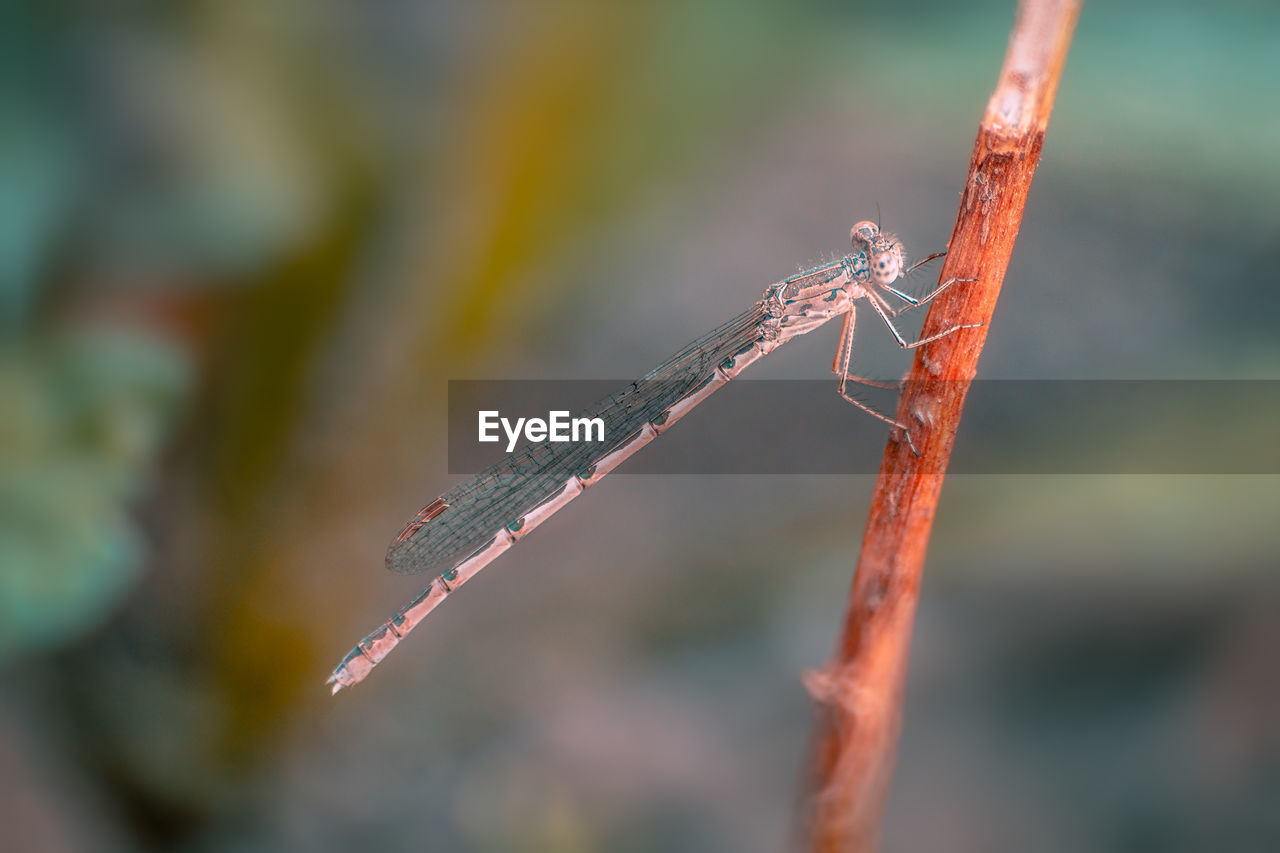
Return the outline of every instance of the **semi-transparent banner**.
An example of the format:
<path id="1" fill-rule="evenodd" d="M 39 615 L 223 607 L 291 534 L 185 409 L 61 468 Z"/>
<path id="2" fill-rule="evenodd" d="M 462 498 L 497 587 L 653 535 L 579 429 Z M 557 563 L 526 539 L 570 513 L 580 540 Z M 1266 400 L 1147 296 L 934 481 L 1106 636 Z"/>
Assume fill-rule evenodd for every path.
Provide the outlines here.
<path id="1" fill-rule="evenodd" d="M 972 383 L 948 474 L 1280 474 L 1280 380 L 982 380 Z M 833 380 L 734 380 L 705 399 L 617 469 L 626 474 L 876 474 L 891 428 L 837 396 Z M 595 449 L 602 455 L 634 434 L 638 421 L 619 408 L 665 391 L 638 383 L 597 380 L 486 380 L 448 382 L 448 461 L 450 474 L 473 474 L 532 445 L 544 446 L 538 457 L 565 452 L 571 444 L 584 459 Z M 897 417 L 898 392 L 851 384 L 857 399 L 891 417 Z M 664 420 L 658 410 L 639 420 Z M 595 404 L 612 399 L 602 412 Z M 633 385 L 639 386 L 629 395 L 620 394 Z M 919 422 L 906 414 L 908 427 Z"/>

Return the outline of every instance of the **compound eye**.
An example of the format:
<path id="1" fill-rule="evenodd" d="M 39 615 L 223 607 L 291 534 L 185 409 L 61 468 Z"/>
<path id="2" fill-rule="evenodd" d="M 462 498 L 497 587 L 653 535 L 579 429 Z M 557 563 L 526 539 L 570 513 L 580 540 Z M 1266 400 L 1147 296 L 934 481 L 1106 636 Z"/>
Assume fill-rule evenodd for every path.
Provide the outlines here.
<path id="1" fill-rule="evenodd" d="M 878 235 L 879 230 L 875 223 L 870 221 L 860 221 L 853 226 L 850 237 L 852 244 L 857 247 L 860 243 L 870 247 Z"/>
<path id="2" fill-rule="evenodd" d="M 901 270 L 900 260 L 895 252 L 889 251 L 875 253 L 872 259 L 871 270 L 872 274 L 878 283 L 889 285 L 898 278 Z"/>

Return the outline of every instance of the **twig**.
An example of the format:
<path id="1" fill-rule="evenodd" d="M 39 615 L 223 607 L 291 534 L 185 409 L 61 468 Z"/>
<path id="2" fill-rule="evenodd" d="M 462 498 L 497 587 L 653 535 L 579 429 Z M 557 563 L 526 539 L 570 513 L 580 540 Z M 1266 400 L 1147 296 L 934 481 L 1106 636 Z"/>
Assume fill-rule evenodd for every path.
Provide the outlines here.
<path id="1" fill-rule="evenodd" d="M 840 642 L 833 660 L 824 671 L 808 674 L 805 682 L 819 706 L 806 819 L 810 849 L 820 851 L 869 851 L 875 848 L 896 750 L 909 645 L 925 555 L 936 506 L 969 384 L 973 377 L 1015 241 L 1080 4 L 1078 0 L 1022 0 L 1000 77 L 980 126 L 941 281 L 952 277 L 977 280 L 947 290 L 934 302 L 921 332 L 923 337 L 957 325 L 980 324 L 918 349 L 900 401 L 897 420 L 909 425 L 919 457 L 901 440 L 891 440 L 883 459 Z"/>

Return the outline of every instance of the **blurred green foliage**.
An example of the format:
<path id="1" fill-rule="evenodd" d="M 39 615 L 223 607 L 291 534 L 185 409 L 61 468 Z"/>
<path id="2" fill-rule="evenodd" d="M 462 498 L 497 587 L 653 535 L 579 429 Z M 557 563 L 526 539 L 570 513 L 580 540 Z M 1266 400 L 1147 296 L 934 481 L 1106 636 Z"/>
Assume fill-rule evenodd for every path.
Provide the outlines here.
<path id="1" fill-rule="evenodd" d="M 183 353 L 157 340 L 133 335 L 98 333 L 5 344 L 0 351 L 0 581 L 0 662 L 34 648 L 45 648 L 93 628 L 121 601 L 139 574 L 147 546 L 128 510 L 140 495 L 186 394 L 190 376 Z"/>

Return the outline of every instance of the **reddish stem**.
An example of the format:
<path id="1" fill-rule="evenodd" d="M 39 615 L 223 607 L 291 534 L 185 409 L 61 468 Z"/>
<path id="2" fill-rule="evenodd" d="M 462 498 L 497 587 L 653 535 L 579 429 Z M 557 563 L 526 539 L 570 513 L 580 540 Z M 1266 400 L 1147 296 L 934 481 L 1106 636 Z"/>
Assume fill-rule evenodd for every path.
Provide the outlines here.
<path id="1" fill-rule="evenodd" d="M 896 418 L 909 426 L 919 457 L 897 436 L 889 442 L 880 471 L 841 637 L 832 662 L 822 671 L 808 674 L 805 682 L 819 704 L 807 820 L 811 849 L 821 851 L 872 851 L 875 847 L 896 751 L 909 646 L 929 534 L 967 391 L 976 369 L 1019 228 L 1080 4 L 1078 0 L 1024 0 L 1020 6 L 999 81 L 980 126 L 941 279 L 977 279 L 950 288 L 933 302 L 922 331 L 922 338 L 957 325 L 981 324 L 920 348 L 910 370 Z"/>

